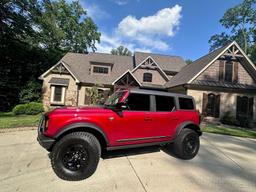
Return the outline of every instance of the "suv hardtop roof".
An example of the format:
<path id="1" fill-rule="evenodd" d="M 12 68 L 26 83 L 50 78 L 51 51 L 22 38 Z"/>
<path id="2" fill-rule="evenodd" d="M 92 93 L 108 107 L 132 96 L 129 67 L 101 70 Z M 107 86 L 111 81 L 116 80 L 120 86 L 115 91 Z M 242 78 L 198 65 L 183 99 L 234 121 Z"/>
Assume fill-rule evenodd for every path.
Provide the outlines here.
<path id="1" fill-rule="evenodd" d="M 130 88 L 132 89 L 126 89 L 131 93 L 146 94 L 152 95 L 167 96 L 177 97 L 188 98 L 193 100 L 193 98 L 194 97 L 183 94 L 174 93 L 161 91 L 157 91 L 142 89 Z"/>

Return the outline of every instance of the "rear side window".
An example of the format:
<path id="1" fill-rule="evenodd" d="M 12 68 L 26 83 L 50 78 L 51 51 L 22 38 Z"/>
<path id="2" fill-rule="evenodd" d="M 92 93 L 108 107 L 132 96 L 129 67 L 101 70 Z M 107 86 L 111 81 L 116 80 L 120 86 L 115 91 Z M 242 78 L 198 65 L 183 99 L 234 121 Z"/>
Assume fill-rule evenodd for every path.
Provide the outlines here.
<path id="1" fill-rule="evenodd" d="M 158 95 L 155 96 L 156 102 L 156 111 L 173 111 L 175 108 L 175 102 L 173 97 L 163 96 L 156 96 Z"/>
<path id="2" fill-rule="evenodd" d="M 189 110 L 193 110 L 194 108 L 194 104 L 192 99 L 188 98 L 179 98 L 179 101 L 180 109 Z"/>
<path id="3" fill-rule="evenodd" d="M 131 94 L 127 97 L 129 98 L 127 100 L 128 110 L 137 111 L 150 111 L 150 95 L 138 94 Z"/>

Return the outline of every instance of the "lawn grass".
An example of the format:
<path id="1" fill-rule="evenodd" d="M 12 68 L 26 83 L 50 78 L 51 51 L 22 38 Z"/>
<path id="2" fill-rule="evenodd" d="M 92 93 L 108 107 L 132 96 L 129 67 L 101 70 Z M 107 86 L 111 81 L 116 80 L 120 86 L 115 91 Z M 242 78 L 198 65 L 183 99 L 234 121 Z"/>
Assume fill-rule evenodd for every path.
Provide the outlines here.
<path id="1" fill-rule="evenodd" d="M 37 126 L 38 123 L 41 116 L 41 114 L 35 115 L 15 115 L 11 112 L 7 112 L 3 113 L 1 111 L 0 116 L 0 129 L 8 128 L 23 127 L 28 127 Z"/>
<path id="2" fill-rule="evenodd" d="M 230 127 L 226 127 L 214 125 L 207 125 L 201 130 L 204 132 L 220 134 L 227 135 L 236 136 L 241 137 L 254 138 L 256 139 L 256 131 L 240 128 Z"/>

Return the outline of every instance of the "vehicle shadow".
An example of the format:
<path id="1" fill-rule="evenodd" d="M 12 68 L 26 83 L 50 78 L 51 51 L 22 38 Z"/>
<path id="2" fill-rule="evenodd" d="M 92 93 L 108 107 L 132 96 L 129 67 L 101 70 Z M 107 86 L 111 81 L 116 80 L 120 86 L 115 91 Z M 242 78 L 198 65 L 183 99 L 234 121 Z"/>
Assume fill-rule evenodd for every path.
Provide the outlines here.
<path id="1" fill-rule="evenodd" d="M 177 158 L 174 154 L 172 148 L 169 146 L 146 146 L 148 147 L 143 147 L 127 149 L 123 149 L 111 151 L 103 151 L 102 154 L 102 159 L 108 159 L 121 157 L 128 156 L 132 156 L 145 154 L 154 153 L 162 151 L 171 156 Z"/>

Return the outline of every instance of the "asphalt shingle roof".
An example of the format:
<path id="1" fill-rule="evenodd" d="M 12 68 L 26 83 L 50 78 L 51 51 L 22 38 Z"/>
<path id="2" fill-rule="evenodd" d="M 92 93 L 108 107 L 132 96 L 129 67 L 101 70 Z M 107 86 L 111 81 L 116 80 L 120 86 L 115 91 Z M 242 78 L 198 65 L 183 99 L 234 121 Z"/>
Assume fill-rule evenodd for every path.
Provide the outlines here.
<path id="1" fill-rule="evenodd" d="M 231 44 L 229 44 L 216 50 L 200 58 L 192 63 L 187 65 L 180 70 L 180 72 L 170 79 L 170 81 L 165 84 L 165 87 L 169 88 L 170 87 L 174 87 L 180 85 L 186 84 L 187 83 L 198 73 L 213 60 Z"/>
<path id="2" fill-rule="evenodd" d="M 133 57 L 129 56 L 121 56 L 108 54 L 98 53 L 81 54 L 75 53 L 68 53 L 60 60 L 63 62 L 67 65 L 70 70 L 78 79 L 81 82 L 97 84 L 111 84 L 113 81 L 127 70 L 129 69 L 132 70 L 133 68 Z M 111 70 L 110 75 L 95 74 L 91 74 L 90 71 L 91 64 L 95 64 L 96 63 L 110 65 L 112 69 Z"/>
<path id="3" fill-rule="evenodd" d="M 182 67 L 186 65 L 185 61 L 181 57 L 173 56 L 169 56 L 146 53 L 136 52 L 134 56 L 123 56 L 101 53 L 91 53 L 87 54 L 71 53 L 67 53 L 61 60 L 76 77 L 80 82 L 90 83 L 97 84 L 110 84 L 115 81 L 118 77 L 128 70 L 132 70 L 150 55 L 164 71 L 169 71 L 178 72 Z M 95 74 L 91 74 L 90 71 L 91 64 L 96 64 L 94 63 L 110 65 L 111 69 L 110 75 Z"/>
<path id="4" fill-rule="evenodd" d="M 64 78 L 60 78 L 52 77 L 49 82 L 51 84 L 59 85 L 63 85 L 68 86 L 69 84 L 69 79 Z"/>
<path id="5" fill-rule="evenodd" d="M 148 57 L 151 56 L 155 61 L 161 67 L 163 71 L 167 71 L 178 72 L 187 64 L 185 62 L 181 57 L 177 56 L 171 56 L 158 54 L 150 53 L 139 52 L 135 52 L 134 56 L 135 58 L 135 63 L 136 67 L 138 65 L 144 60 Z"/>

